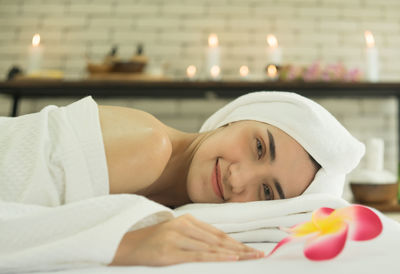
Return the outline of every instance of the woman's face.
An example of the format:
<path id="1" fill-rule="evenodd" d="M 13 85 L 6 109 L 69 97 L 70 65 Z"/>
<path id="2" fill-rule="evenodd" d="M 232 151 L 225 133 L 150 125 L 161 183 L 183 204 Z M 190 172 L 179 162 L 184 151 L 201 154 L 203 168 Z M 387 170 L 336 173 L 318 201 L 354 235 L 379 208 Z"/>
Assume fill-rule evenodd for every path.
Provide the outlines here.
<path id="1" fill-rule="evenodd" d="M 312 181 L 317 171 L 306 151 L 291 137 L 279 129 L 271 125 L 254 121 L 240 121 L 216 130 L 203 140 L 194 155 L 189 170 L 187 180 L 187 192 L 192 202 L 207 203 L 241 202 L 290 198 L 300 195 Z"/>

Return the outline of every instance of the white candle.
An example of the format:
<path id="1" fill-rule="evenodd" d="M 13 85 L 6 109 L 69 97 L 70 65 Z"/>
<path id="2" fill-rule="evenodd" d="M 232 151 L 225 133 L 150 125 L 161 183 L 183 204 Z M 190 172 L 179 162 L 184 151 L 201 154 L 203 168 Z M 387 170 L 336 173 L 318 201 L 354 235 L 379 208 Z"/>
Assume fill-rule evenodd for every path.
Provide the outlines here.
<path id="1" fill-rule="evenodd" d="M 218 43 L 218 38 L 216 34 L 210 34 L 210 35 L 208 39 L 207 58 L 207 68 L 206 66 L 207 72 L 207 76 L 210 77 L 214 80 L 215 80 L 219 79 L 220 75 L 220 49 Z"/>
<path id="2" fill-rule="evenodd" d="M 277 38 L 274 35 L 270 34 L 267 37 L 267 42 L 269 46 L 267 49 L 268 61 L 270 64 L 281 65 L 282 59 L 282 51 L 278 44 Z"/>
<path id="3" fill-rule="evenodd" d="M 365 34 L 366 46 L 367 46 L 365 50 L 366 60 L 366 79 L 371 82 L 378 82 L 379 80 L 379 54 L 378 50 L 375 46 L 375 41 L 373 36 L 371 32 L 369 31 L 365 31 L 364 36 Z"/>
<path id="4" fill-rule="evenodd" d="M 191 65 L 187 67 L 186 72 L 187 77 L 189 80 L 193 80 L 196 74 L 197 70 L 195 66 L 193 65 Z"/>
<path id="5" fill-rule="evenodd" d="M 366 154 L 367 168 L 368 170 L 377 171 L 382 171 L 384 168 L 384 143 L 383 139 L 377 138 L 372 138 L 368 140 L 366 148 Z"/>
<path id="6" fill-rule="evenodd" d="M 40 44 L 40 35 L 36 33 L 33 37 L 31 46 L 29 49 L 29 56 L 27 69 L 27 73 L 30 74 L 37 72 L 41 69 L 42 57 L 43 52 L 43 48 Z"/>

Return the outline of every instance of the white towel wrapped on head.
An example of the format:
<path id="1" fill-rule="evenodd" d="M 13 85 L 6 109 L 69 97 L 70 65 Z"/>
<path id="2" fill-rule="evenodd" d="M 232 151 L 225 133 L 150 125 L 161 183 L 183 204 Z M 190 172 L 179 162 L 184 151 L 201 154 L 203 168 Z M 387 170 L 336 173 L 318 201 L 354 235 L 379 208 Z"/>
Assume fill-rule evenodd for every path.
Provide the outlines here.
<path id="1" fill-rule="evenodd" d="M 328 193 L 340 196 L 342 195 L 345 175 L 355 168 L 358 164 L 365 151 L 365 146 L 351 135 L 329 112 L 320 105 L 309 99 L 294 93 L 288 92 L 267 92 L 263 91 L 246 94 L 236 99 L 220 109 L 207 119 L 199 131 L 203 132 L 212 130 L 232 122 L 246 120 L 253 120 L 263 122 L 274 126 L 282 130 L 296 140 L 322 167 L 317 173 L 313 181 L 303 194 L 316 193 Z"/>

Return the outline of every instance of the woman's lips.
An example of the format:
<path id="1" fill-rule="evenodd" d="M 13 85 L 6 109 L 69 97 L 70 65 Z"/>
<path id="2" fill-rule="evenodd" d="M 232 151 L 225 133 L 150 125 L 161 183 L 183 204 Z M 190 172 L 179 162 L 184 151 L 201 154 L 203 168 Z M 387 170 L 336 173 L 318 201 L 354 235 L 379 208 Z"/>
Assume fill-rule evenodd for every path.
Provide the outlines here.
<path id="1" fill-rule="evenodd" d="M 220 182 L 221 178 L 220 171 L 218 163 L 218 158 L 217 160 L 212 173 L 212 179 L 211 177 L 212 186 L 213 190 L 217 196 L 224 200 L 222 187 L 221 186 Z"/>

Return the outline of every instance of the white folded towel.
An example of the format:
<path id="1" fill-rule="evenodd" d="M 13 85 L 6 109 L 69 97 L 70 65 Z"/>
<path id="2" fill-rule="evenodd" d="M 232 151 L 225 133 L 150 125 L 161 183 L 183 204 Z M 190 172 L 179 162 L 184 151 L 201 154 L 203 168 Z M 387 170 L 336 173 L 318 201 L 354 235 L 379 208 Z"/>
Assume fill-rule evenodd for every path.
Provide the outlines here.
<path id="1" fill-rule="evenodd" d="M 260 201 L 241 203 L 209 204 L 189 204 L 178 208 L 174 210 L 175 215 L 178 216 L 189 213 L 200 220 L 211 224 L 227 233 L 232 237 L 243 242 L 278 242 L 287 235 L 284 231 L 279 230 L 279 227 L 290 227 L 301 222 L 309 220 L 313 211 L 318 208 L 322 207 L 339 208 L 347 206 L 349 203 L 341 198 L 328 194 L 322 193 L 320 194 L 310 194 L 282 200 Z"/>
<path id="2" fill-rule="evenodd" d="M 365 151 L 365 146 L 351 135 L 327 110 L 315 102 L 297 94 L 288 92 L 254 92 L 240 97 L 223 107 L 208 118 L 201 128 L 199 132 L 209 131 L 235 121 L 248 120 L 254 120 L 270 124 L 277 127 L 285 132 L 297 141 L 322 167 L 318 172 L 314 180 L 303 194 L 316 193 L 328 193 L 339 196 L 342 195 L 345 175 L 355 168 L 358 164 Z"/>

